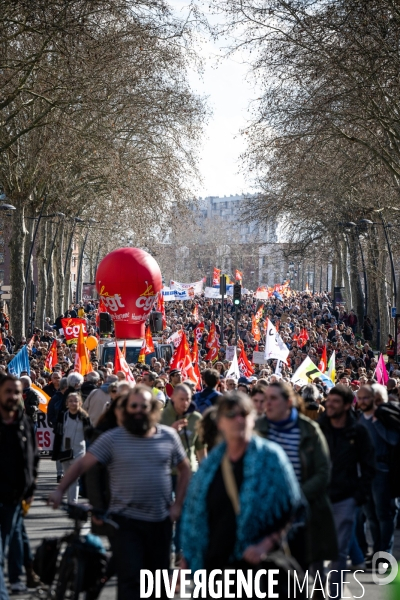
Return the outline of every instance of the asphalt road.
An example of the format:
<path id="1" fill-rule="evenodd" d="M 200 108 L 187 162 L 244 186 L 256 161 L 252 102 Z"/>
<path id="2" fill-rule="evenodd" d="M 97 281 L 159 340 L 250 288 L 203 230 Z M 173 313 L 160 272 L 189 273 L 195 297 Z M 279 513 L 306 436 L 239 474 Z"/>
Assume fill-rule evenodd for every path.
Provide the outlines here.
<path id="1" fill-rule="evenodd" d="M 45 500 L 50 492 L 56 485 L 55 464 L 47 459 L 42 459 L 40 465 L 39 484 L 35 500 L 26 519 L 26 526 L 33 550 L 44 537 L 62 536 L 70 530 L 72 522 L 66 517 L 65 513 L 59 510 L 53 510 L 46 505 Z M 357 577 L 364 587 L 364 594 L 359 584 L 354 581 L 349 573 L 350 584 L 346 588 L 346 597 L 351 598 L 362 597 L 367 600 L 394 600 L 394 596 L 390 594 L 392 586 L 379 586 L 373 583 L 371 573 L 359 573 Z M 100 595 L 100 600 L 116 600 L 116 584 L 115 579 L 109 582 Z M 44 593 L 36 592 L 11 597 L 23 599 L 44 598 Z M 398 529 L 396 537 L 395 554 L 396 559 L 400 561 L 400 535 Z M 108 543 L 104 538 L 105 547 Z"/>

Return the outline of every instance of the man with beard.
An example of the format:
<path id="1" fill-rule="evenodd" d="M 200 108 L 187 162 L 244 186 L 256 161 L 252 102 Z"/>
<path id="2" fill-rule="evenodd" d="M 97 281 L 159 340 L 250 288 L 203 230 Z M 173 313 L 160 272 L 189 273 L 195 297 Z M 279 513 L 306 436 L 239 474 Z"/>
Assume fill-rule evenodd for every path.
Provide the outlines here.
<path id="1" fill-rule="evenodd" d="M 373 540 L 373 549 L 374 553 L 382 551 L 392 554 L 393 550 L 394 533 L 397 516 L 396 502 L 391 493 L 390 474 L 390 461 L 393 447 L 399 443 L 399 435 L 397 431 L 386 428 L 382 422 L 378 420 L 375 414 L 378 404 L 389 402 L 386 388 L 376 383 L 371 386 L 367 385 L 361 387 L 357 394 L 358 405 L 362 413 L 358 422 L 368 430 L 375 450 L 376 466 L 376 473 L 372 482 L 372 493 L 364 507 L 364 511 L 368 519 Z"/>
<path id="2" fill-rule="evenodd" d="M 115 555 L 118 579 L 118 600 L 134 600 L 140 598 L 140 569 L 168 569 L 173 522 L 179 518 L 191 471 L 187 457 L 177 432 L 173 429 L 158 423 L 160 415 L 159 403 L 146 386 L 138 385 L 125 397 L 123 404 L 123 427 L 117 427 L 103 434 L 90 447 L 86 455 L 71 466 L 55 491 L 50 495 L 49 502 L 56 508 L 60 504 L 63 494 L 72 482 L 99 462 L 109 468 L 111 499 L 109 511 L 119 527 L 115 535 Z M 176 466 L 178 478 L 175 500 L 171 505 L 172 489 L 170 472 Z"/>
<path id="3" fill-rule="evenodd" d="M 4 555 L 15 529 L 15 525 L 19 520 L 22 500 L 30 503 L 34 492 L 37 473 L 37 465 L 39 459 L 33 422 L 23 411 L 22 389 L 19 381 L 13 375 L 2 375 L 0 379 L 0 454 L 1 458 L 0 463 L 0 529 L 1 533 L 0 546 L 0 600 L 8 600 L 8 595 L 3 576 Z M 25 585 L 17 583 L 10 586 L 13 592 L 25 591 Z"/>

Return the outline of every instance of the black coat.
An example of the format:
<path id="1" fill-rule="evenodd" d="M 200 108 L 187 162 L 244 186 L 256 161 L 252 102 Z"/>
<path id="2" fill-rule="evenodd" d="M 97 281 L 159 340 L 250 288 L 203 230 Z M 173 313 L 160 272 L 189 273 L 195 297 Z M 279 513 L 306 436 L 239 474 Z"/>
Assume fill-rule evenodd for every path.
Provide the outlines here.
<path id="1" fill-rule="evenodd" d="M 64 416 L 66 412 L 66 409 L 59 411 L 55 430 L 55 434 L 52 455 L 52 460 L 54 461 L 58 460 L 59 455 L 61 451 L 64 429 Z M 92 427 L 90 419 L 85 413 L 78 413 L 78 418 L 82 419 L 85 436 L 86 437 L 87 432 L 92 432 Z"/>
<path id="2" fill-rule="evenodd" d="M 25 408 L 26 415 L 34 422 L 37 422 L 37 413 L 40 401 L 39 400 L 39 396 L 31 387 L 23 389 L 23 397 Z"/>
<path id="3" fill-rule="evenodd" d="M 20 474 L 16 474 L 15 485 L 19 487 L 20 499 L 26 499 L 32 496 L 36 488 L 37 470 L 39 459 L 35 430 L 32 420 L 23 412 L 21 407 L 14 422 L 10 425 L 5 425 L 0 417 L 0 442 L 5 427 L 13 427 L 13 433 L 17 438 L 18 444 L 22 450 L 23 464 L 23 476 L 21 480 Z M 4 454 L 2 460 L 6 460 Z"/>
<path id="4" fill-rule="evenodd" d="M 334 429 L 329 418 L 324 413 L 318 421 L 328 443 L 332 465 L 331 481 L 329 488 L 329 496 L 333 503 L 354 497 L 358 505 L 364 504 L 370 494 L 372 480 L 375 473 L 375 461 L 374 450 L 370 436 L 366 428 L 359 424 L 354 413 L 350 409 L 345 427 L 341 429 Z"/>

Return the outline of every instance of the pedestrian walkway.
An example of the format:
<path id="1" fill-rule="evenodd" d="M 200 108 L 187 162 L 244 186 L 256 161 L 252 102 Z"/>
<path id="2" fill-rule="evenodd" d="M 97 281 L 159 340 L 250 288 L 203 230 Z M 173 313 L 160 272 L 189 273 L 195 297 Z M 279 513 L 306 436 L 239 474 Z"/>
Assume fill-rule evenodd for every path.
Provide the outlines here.
<path id="1" fill-rule="evenodd" d="M 45 501 L 49 493 L 56 485 L 55 465 L 48 458 L 41 460 L 40 465 L 38 488 L 34 502 L 26 520 L 27 531 L 34 550 L 44 537 L 52 537 L 65 535 L 70 529 L 72 522 L 67 519 L 64 512 L 58 510 L 54 511 L 48 507 Z M 378 586 L 373 583 L 371 573 L 359 573 L 358 577 L 365 589 L 364 600 L 391 600 L 389 586 Z M 116 600 L 116 580 L 115 578 L 105 587 L 100 596 L 100 600 Z M 349 598 L 361 597 L 362 590 L 357 584 L 351 583 L 345 595 Z M 396 537 L 394 556 L 400 561 L 400 534 L 398 529 Z M 37 592 L 24 595 L 19 594 L 18 598 L 22 600 L 45 597 Z M 106 548 L 108 542 L 103 538 Z"/>

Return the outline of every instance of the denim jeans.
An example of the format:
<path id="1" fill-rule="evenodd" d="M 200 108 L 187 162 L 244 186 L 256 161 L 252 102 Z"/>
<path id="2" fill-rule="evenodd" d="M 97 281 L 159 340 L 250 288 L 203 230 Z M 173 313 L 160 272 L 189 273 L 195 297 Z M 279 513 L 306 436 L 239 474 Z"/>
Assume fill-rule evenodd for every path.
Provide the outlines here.
<path id="1" fill-rule="evenodd" d="M 169 569 L 171 540 L 172 534 L 172 523 L 169 517 L 162 522 L 152 522 L 126 518 L 119 515 L 113 515 L 112 518 L 118 523 L 119 527 L 115 534 L 114 545 L 116 565 L 118 580 L 118 600 L 140 600 L 140 569 L 146 569 L 153 571 L 157 569 Z M 161 597 L 166 598 L 161 585 Z"/>
<path id="2" fill-rule="evenodd" d="M 382 551 L 392 554 L 393 552 L 394 534 L 397 515 L 397 508 L 395 500 L 391 496 L 389 477 L 389 473 L 377 470 L 372 483 L 371 495 L 368 501 L 364 506 L 363 509 L 368 520 L 373 540 L 373 549 L 374 553 Z"/>
<path id="3" fill-rule="evenodd" d="M 175 523 L 175 525 L 173 529 L 173 533 L 172 542 L 173 550 L 177 554 L 181 549 L 180 541 L 181 519 L 179 518 Z M 172 475 L 172 483 L 173 493 L 175 497 L 175 495 L 177 482 L 177 475 Z"/>
<path id="4" fill-rule="evenodd" d="M 332 503 L 332 510 L 336 529 L 338 545 L 338 559 L 331 562 L 330 569 L 338 571 L 330 574 L 330 593 L 332 598 L 341 598 L 341 592 L 340 588 L 341 582 L 341 571 L 346 570 L 347 557 L 348 555 L 354 527 L 354 523 L 356 519 L 356 503 L 354 498 L 349 498 L 339 502 Z"/>
<path id="5" fill-rule="evenodd" d="M 353 566 L 359 565 L 363 563 L 365 559 L 364 555 L 360 547 L 357 535 L 357 528 L 360 510 L 357 506 L 354 522 L 353 528 L 352 537 L 349 550 L 349 555 Z"/>
<path id="6" fill-rule="evenodd" d="M 33 558 L 28 537 L 27 535 L 22 511 L 20 511 L 10 542 L 8 556 L 8 570 L 9 580 L 11 584 L 19 582 L 20 577 L 23 573 L 23 567 L 27 568 L 33 564 Z"/>
<path id="7" fill-rule="evenodd" d="M 21 511 L 21 504 L 19 503 L 0 504 L 0 527 L 1 533 L 0 556 L 0 600 L 9 600 L 7 589 L 4 578 L 4 562 L 10 540 Z"/>

